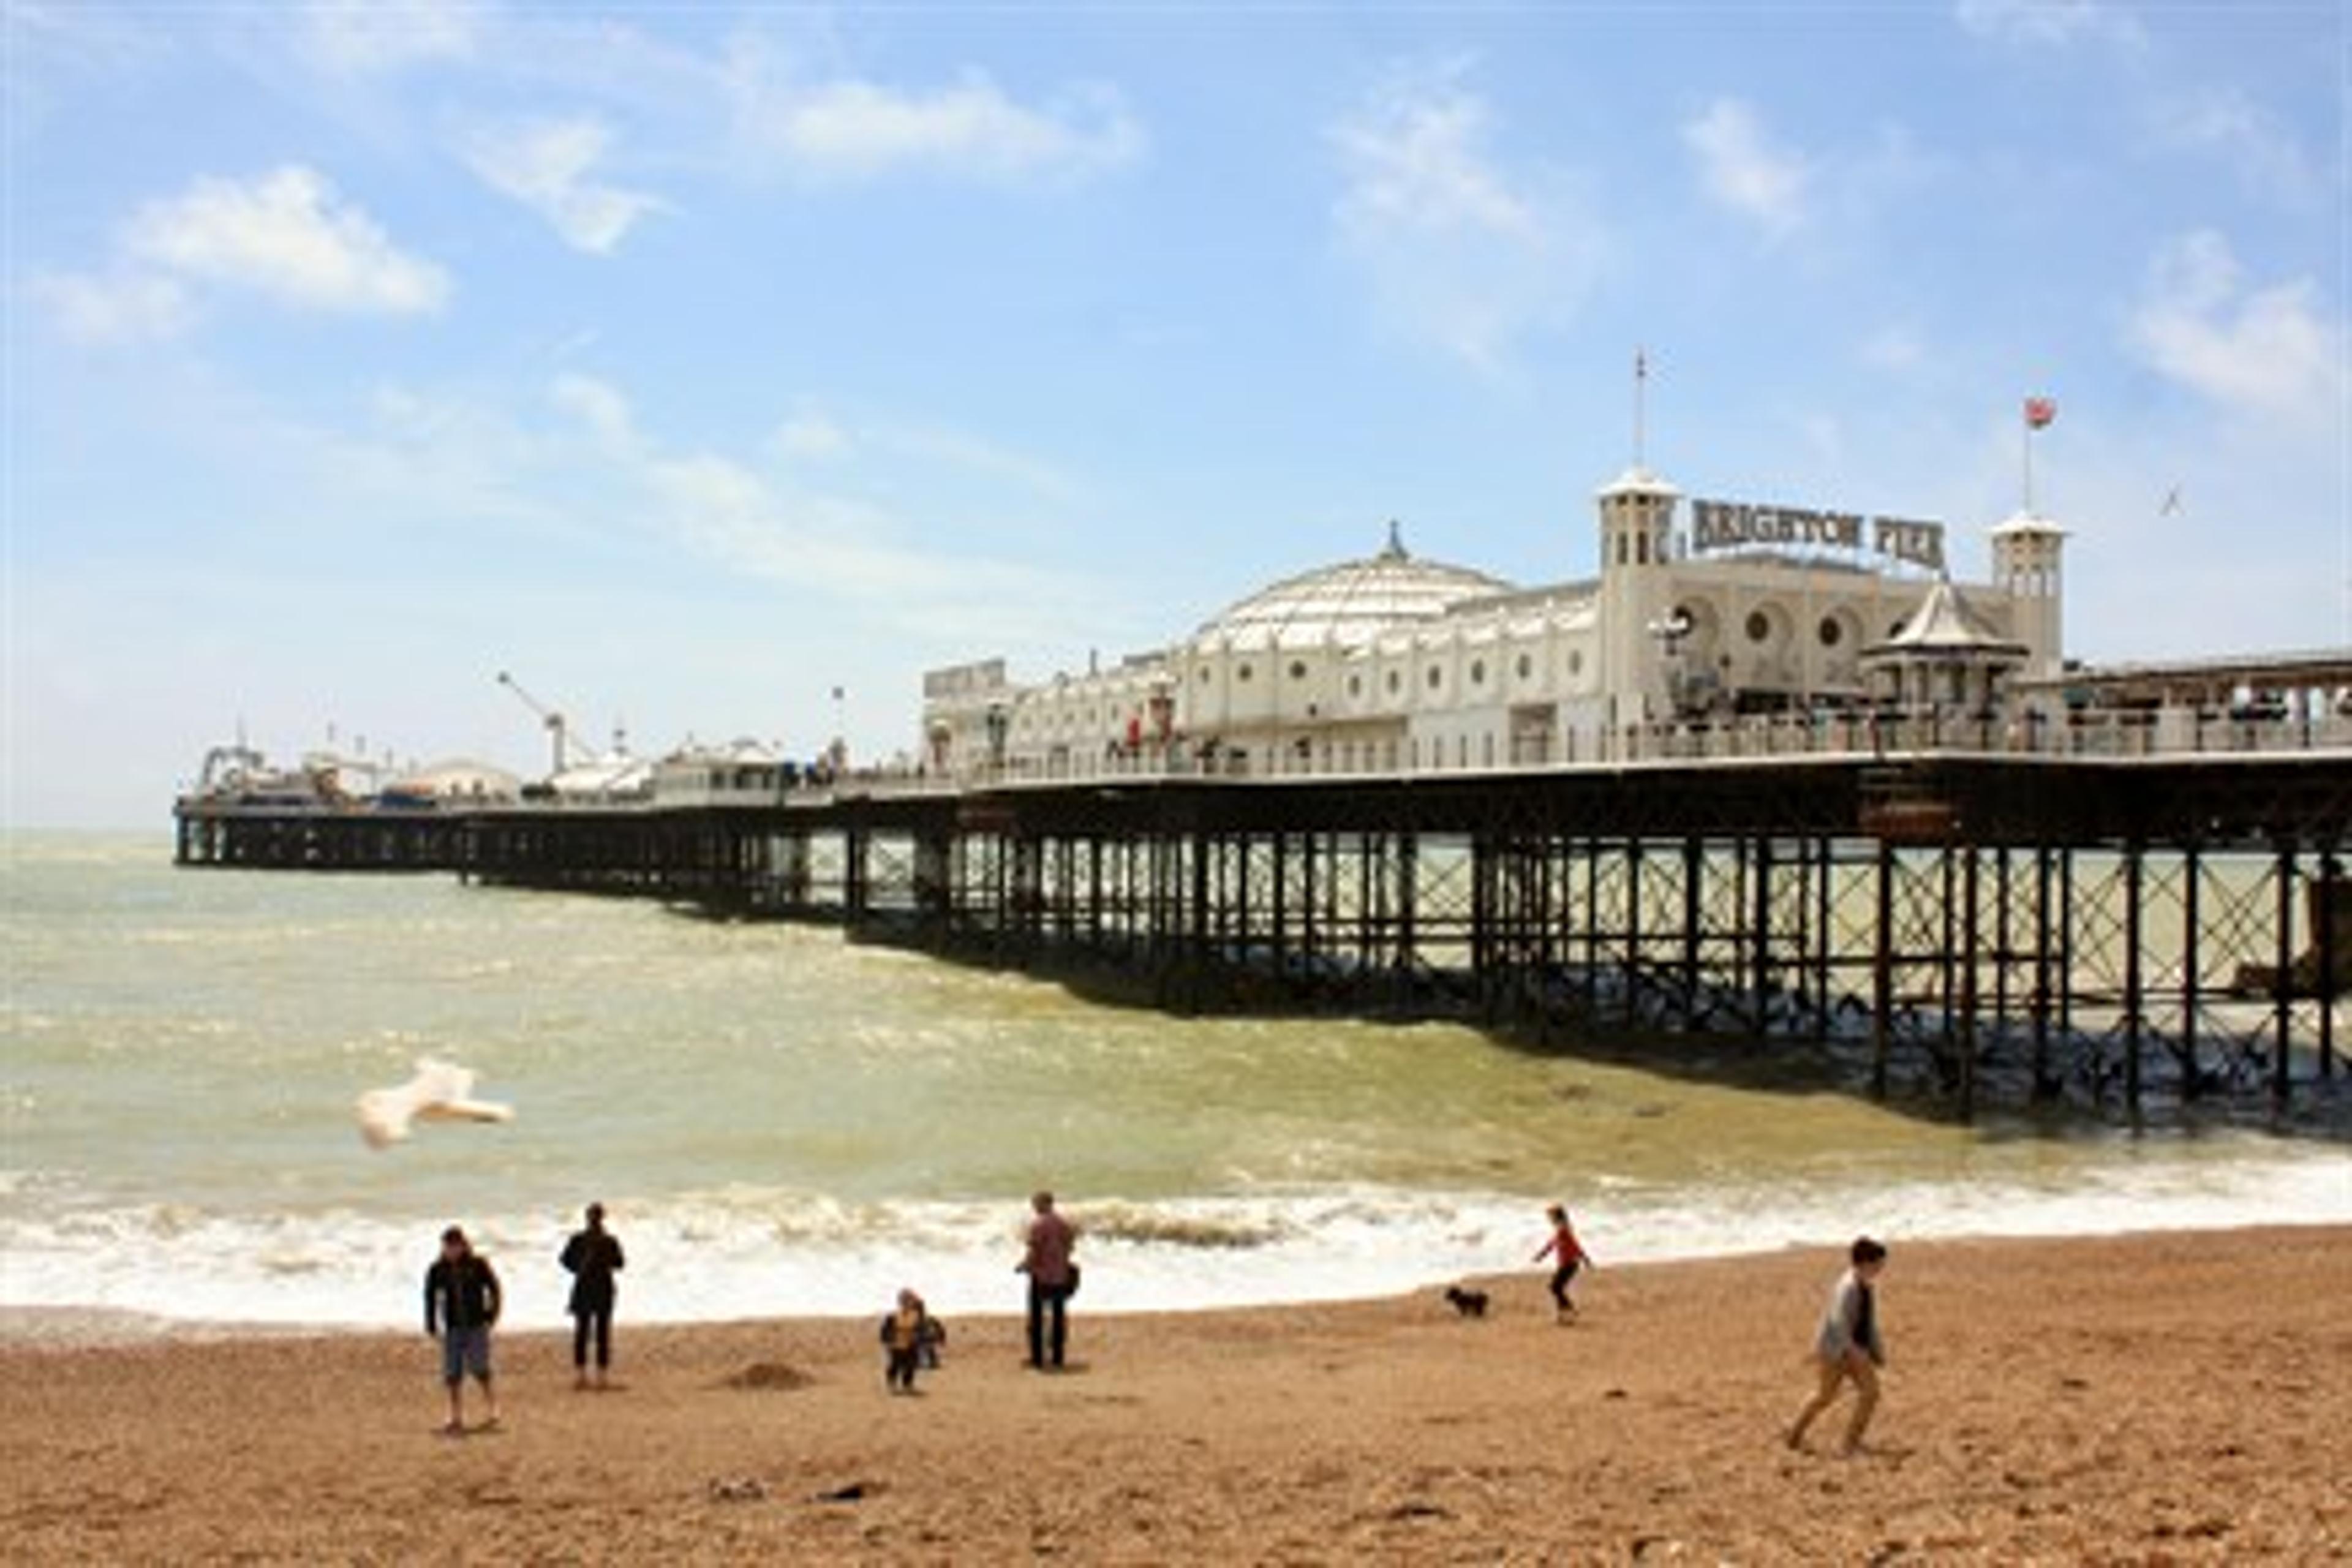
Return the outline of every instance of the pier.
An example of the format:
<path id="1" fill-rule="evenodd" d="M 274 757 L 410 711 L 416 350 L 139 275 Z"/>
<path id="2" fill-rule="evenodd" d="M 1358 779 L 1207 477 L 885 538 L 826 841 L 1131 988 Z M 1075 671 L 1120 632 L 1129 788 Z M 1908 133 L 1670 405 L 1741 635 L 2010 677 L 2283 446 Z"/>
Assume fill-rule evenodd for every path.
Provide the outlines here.
<path id="1" fill-rule="evenodd" d="M 1438 773 L 845 784 L 678 804 L 442 803 L 405 809 L 183 800 L 175 812 L 181 864 L 284 870 L 449 872 L 478 883 L 657 899 L 719 917 L 835 921 L 853 937 L 1039 973 L 1093 977 L 1139 1002 L 1180 1012 L 1304 1008 L 1384 1017 L 1457 1019 L 1543 1043 L 1636 1038 L 1698 1055 L 1832 1044 L 1864 1063 L 1872 1091 L 1937 1098 L 1965 1116 L 1984 1104 L 2071 1099 L 2136 1115 L 2149 1102 L 2242 1098 L 2289 1107 L 2337 1078 L 2352 963 L 2352 888 L 2342 864 L 2352 812 L 2352 750 L 2085 756 L 1873 749 L 1787 755 L 1683 757 Z"/>

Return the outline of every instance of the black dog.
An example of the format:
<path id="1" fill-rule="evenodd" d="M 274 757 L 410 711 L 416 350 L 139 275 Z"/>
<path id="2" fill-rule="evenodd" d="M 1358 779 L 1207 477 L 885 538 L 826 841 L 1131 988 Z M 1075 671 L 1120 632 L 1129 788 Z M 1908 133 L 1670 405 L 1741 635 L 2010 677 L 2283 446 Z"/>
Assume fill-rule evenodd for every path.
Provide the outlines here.
<path id="1" fill-rule="evenodd" d="M 1481 1290 L 1470 1289 L 1456 1286 L 1447 1288 L 1443 1298 L 1454 1306 L 1458 1315 L 1465 1318 L 1483 1318 L 1486 1314 L 1489 1300 L 1488 1293 Z"/>

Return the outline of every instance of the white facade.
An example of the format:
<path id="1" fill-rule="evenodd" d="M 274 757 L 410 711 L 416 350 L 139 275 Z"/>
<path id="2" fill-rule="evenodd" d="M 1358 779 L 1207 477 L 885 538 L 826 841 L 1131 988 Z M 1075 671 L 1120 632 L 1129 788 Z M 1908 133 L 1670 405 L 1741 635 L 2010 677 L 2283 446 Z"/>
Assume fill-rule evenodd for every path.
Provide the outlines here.
<path id="1" fill-rule="evenodd" d="M 1674 486 L 1637 467 L 1598 492 L 1599 578 L 1530 588 L 1410 554 L 1394 530 L 1379 553 L 1288 577 L 1243 600 L 1166 649 L 1028 685 L 1008 679 L 1001 658 L 932 672 L 925 679 L 924 765 L 948 776 L 1079 777 L 1180 766 L 1257 775 L 1538 766 L 1613 754 L 1623 732 L 1741 714 L 1852 710 L 1874 697 L 1864 653 L 1895 639 L 1943 579 L 1941 527 L 1904 520 L 1684 500 Z M 2061 668 L 2062 531 L 2040 518 L 2015 517 L 1992 531 L 1993 582 L 1952 587 L 1987 633 L 2022 648 L 2020 674 L 2048 675 Z"/>

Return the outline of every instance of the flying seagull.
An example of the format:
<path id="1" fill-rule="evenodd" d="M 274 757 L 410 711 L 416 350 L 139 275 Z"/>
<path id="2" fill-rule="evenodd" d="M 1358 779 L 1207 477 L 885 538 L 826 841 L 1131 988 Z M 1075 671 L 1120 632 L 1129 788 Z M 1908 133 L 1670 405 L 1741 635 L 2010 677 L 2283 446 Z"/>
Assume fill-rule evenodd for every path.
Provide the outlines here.
<path id="1" fill-rule="evenodd" d="M 356 1107 L 362 1136 L 370 1147 L 380 1150 L 408 1137 L 412 1121 L 457 1121 L 502 1122 L 513 1120 L 512 1107 L 471 1098 L 476 1075 L 472 1070 L 429 1057 L 416 1059 L 415 1076 L 406 1083 L 394 1088 L 373 1089 L 360 1095 Z"/>

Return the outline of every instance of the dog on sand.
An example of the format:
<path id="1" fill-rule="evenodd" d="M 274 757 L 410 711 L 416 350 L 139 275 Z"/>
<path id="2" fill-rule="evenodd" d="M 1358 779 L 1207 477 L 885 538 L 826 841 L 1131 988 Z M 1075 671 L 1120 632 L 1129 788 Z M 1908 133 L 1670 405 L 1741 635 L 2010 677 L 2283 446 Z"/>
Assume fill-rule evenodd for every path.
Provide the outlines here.
<path id="1" fill-rule="evenodd" d="M 1459 1316 L 1465 1318 L 1484 1318 L 1490 1301 L 1486 1291 L 1452 1286 L 1444 1292 L 1444 1299 L 1453 1306 Z"/>

